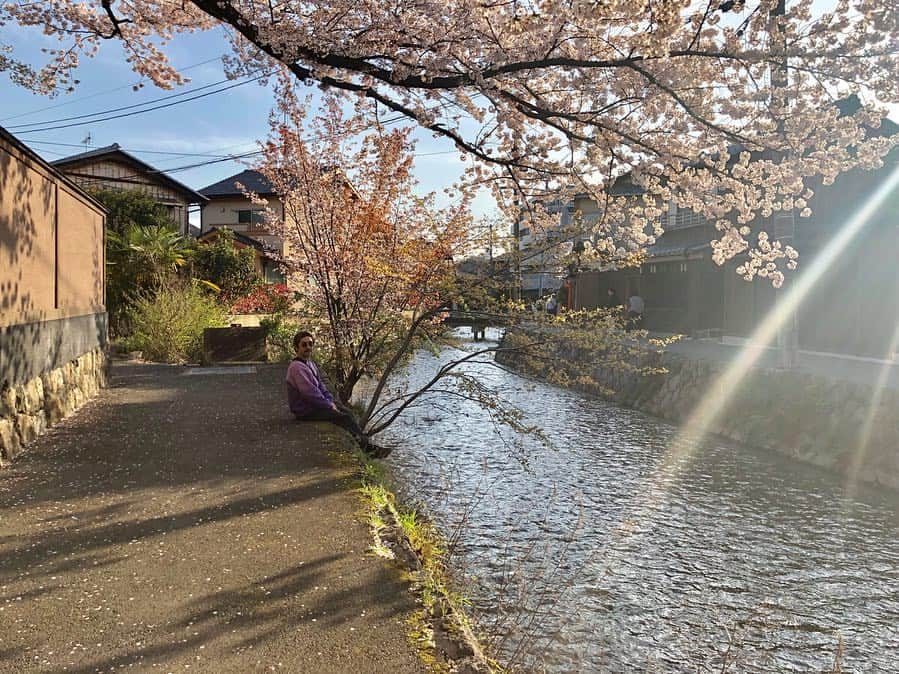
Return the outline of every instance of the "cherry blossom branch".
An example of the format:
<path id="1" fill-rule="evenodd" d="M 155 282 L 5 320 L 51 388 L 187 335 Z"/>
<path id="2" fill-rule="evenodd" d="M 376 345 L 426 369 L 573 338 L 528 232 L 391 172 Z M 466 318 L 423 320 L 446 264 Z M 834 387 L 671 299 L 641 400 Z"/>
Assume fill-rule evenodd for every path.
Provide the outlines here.
<path id="1" fill-rule="evenodd" d="M 112 39 L 116 37 L 124 37 L 121 30 L 121 25 L 134 23 L 132 19 L 121 19 L 116 16 L 112 8 L 112 4 L 114 0 L 101 0 L 101 5 L 106 13 L 109 20 L 112 25 L 111 31 L 107 35 L 99 34 L 104 39 Z"/>

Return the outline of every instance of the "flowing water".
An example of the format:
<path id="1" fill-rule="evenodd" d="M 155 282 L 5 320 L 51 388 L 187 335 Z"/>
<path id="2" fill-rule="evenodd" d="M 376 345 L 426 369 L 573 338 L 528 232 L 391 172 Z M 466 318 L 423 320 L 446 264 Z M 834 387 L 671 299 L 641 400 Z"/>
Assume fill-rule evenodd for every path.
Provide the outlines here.
<path id="1" fill-rule="evenodd" d="M 497 643 L 503 656 L 527 670 L 557 672 L 831 671 L 838 659 L 844 672 L 899 672 L 899 495 L 871 490 L 846 499 L 839 478 L 770 453 L 711 437 L 660 479 L 658 471 L 677 429 L 658 419 L 599 400 L 529 380 L 488 365 L 473 364 L 467 370 L 499 390 L 545 430 L 553 445 L 547 449 L 534 436 L 520 439 L 497 428 L 477 405 L 457 397 L 419 405 L 385 434 L 402 447 L 388 459 L 404 497 L 418 502 L 452 541 L 456 566 L 463 570 L 480 624 L 502 637 Z M 406 375 L 412 385 L 433 374 L 435 365 L 460 354 L 449 349 L 437 356 L 419 352 Z"/>

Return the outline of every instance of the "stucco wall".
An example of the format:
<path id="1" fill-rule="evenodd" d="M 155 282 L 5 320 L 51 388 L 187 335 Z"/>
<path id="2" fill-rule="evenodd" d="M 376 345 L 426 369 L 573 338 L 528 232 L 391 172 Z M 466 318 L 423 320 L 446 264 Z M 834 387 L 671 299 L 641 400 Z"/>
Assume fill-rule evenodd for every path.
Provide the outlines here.
<path id="1" fill-rule="evenodd" d="M 104 208 L 7 135 L 0 133 L 0 461 L 10 458 L 53 423 L 78 408 L 105 383 L 107 328 L 105 306 Z"/>
<path id="2" fill-rule="evenodd" d="M 0 327 L 104 312 L 104 212 L 102 207 L 0 136 Z"/>

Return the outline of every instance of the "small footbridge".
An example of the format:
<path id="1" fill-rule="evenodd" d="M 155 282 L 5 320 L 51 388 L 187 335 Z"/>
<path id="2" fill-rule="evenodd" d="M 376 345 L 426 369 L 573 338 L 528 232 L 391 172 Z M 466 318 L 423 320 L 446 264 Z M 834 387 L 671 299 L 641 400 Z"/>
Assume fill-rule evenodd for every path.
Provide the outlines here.
<path id="1" fill-rule="evenodd" d="M 511 314 L 495 313 L 479 311 L 468 311 L 454 310 L 449 312 L 444 321 L 444 325 L 451 327 L 469 327 L 476 342 L 484 339 L 486 327 L 505 327 L 516 322 L 515 317 Z"/>

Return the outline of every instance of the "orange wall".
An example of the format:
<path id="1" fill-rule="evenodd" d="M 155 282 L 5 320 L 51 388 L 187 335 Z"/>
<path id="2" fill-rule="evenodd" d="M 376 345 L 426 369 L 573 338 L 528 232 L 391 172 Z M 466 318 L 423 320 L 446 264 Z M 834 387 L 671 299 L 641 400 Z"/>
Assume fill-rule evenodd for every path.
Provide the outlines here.
<path id="1" fill-rule="evenodd" d="M 51 170 L 5 139 L 0 137 L 0 327 L 75 316 L 103 311 L 105 302 L 104 273 L 104 213 L 101 207 L 61 179 Z"/>

